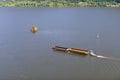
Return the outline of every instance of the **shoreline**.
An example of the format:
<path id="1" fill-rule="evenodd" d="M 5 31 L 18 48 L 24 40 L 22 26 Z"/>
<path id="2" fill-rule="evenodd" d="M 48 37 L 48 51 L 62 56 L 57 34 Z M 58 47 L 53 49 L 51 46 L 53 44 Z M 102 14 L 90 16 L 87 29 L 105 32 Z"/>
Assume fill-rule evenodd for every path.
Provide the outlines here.
<path id="1" fill-rule="evenodd" d="M 57 8 L 55 7 L 60 8 L 64 8 L 69 7 L 67 8 L 72 7 L 120 7 L 120 3 L 112 2 L 83 2 L 73 3 L 69 3 L 65 2 L 67 3 L 57 2 L 59 3 L 53 2 L 38 2 L 26 1 L 28 2 L 24 1 L 19 1 L 15 2 L 0 2 L 0 7 L 50 7 L 55 8 L 53 7 Z"/>

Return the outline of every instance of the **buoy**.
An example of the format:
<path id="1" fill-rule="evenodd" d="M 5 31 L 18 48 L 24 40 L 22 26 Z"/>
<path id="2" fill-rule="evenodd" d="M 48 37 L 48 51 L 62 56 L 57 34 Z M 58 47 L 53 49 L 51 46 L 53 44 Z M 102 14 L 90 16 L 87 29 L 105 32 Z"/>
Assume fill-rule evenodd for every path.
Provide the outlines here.
<path id="1" fill-rule="evenodd" d="M 36 26 L 32 26 L 31 31 L 34 33 L 38 31 L 38 28 Z"/>

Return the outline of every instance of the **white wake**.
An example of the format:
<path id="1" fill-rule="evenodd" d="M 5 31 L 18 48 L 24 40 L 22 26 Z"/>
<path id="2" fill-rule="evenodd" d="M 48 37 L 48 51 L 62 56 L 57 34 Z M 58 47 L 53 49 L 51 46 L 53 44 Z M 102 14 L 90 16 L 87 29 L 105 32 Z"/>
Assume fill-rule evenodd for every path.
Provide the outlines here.
<path id="1" fill-rule="evenodd" d="M 98 55 L 93 52 L 93 50 L 90 50 L 89 53 L 90 56 L 101 58 L 109 59 L 116 60 L 120 60 L 120 59 L 116 58 L 106 57 L 107 56 Z"/>

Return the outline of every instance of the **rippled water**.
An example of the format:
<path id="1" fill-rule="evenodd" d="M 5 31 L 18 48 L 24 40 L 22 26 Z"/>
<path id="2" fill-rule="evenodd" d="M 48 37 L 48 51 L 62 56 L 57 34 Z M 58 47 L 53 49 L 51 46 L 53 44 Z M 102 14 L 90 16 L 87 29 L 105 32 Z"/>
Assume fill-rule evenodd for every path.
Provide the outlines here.
<path id="1" fill-rule="evenodd" d="M 109 57 L 114 58 L 120 59 L 120 41 L 120 35 L 119 37 L 120 31 L 120 9 L 118 8 L 0 8 L 0 80 L 18 80 L 16 79 L 25 80 L 35 80 L 46 79 L 44 80 L 53 79 L 53 80 L 60 79 L 67 79 L 71 80 L 75 79 L 94 80 L 99 80 L 97 79 L 104 80 L 108 79 L 111 80 L 119 80 L 120 78 L 120 61 L 118 60 L 114 60 L 97 58 L 89 56 L 72 55 L 60 52 L 56 52 L 52 50 L 52 46 L 57 45 L 67 47 L 71 47 L 85 49 L 91 50 L 90 49 L 94 50 L 97 54 Z M 34 25 L 38 26 L 39 30 L 37 33 L 33 34 L 30 30 L 33 25 Z M 96 38 L 97 34 L 99 34 L 99 39 Z"/>

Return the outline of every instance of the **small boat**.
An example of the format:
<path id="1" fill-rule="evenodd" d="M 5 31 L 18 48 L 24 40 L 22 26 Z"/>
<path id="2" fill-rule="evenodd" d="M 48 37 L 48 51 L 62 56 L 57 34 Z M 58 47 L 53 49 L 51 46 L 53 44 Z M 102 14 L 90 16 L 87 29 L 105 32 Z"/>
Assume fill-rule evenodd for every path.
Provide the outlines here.
<path id="1" fill-rule="evenodd" d="M 74 53 L 84 55 L 88 55 L 89 53 L 89 51 L 87 50 L 79 49 L 73 48 L 69 48 L 57 46 L 55 46 L 51 48 L 58 51 L 62 51 L 70 53 Z"/>

